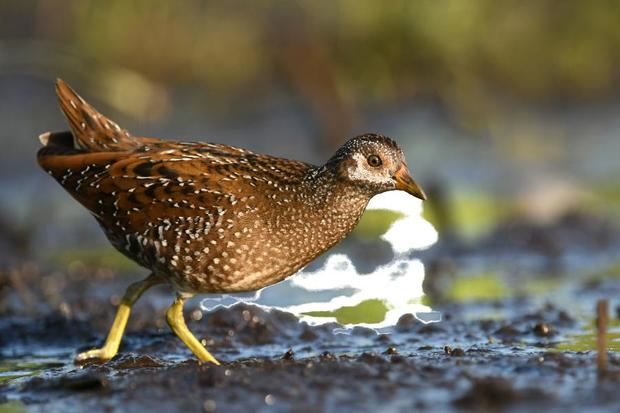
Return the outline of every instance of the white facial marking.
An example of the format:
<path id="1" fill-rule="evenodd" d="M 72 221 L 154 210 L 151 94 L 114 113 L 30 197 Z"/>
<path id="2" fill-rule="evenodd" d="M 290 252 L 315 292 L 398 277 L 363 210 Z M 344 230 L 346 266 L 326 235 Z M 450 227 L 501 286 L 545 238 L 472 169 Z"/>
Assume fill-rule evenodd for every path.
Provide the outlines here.
<path id="1" fill-rule="evenodd" d="M 374 168 L 369 165 L 365 156 L 360 153 L 356 153 L 352 156 L 355 161 L 355 166 L 351 166 L 347 168 L 348 175 L 351 180 L 362 181 L 381 184 L 390 182 L 391 178 L 382 172 L 381 167 Z"/>

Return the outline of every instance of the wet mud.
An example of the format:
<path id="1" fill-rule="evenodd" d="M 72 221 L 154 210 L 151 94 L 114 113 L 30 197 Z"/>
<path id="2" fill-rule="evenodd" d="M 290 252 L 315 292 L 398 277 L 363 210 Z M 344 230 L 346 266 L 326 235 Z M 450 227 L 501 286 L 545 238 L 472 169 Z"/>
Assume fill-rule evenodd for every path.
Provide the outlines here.
<path id="1" fill-rule="evenodd" d="M 441 323 L 422 324 L 413 314 L 403 314 L 395 326 L 379 330 L 360 327 L 346 329 L 334 323 L 311 327 L 290 313 L 241 304 L 203 314 L 196 299 L 186 305 L 187 324 L 223 365 L 201 365 L 165 325 L 164 310 L 171 300 L 171 292 L 163 286 L 148 292 L 136 306 L 118 355 L 108 363 L 77 366 L 71 362 L 77 351 L 100 345 L 113 317 L 113 309 L 124 286 L 140 276 L 84 267 L 48 271 L 31 264 L 12 265 L 0 278 L 0 412 L 43 411 L 152 411 L 294 412 L 524 411 L 548 409 L 567 411 L 618 411 L 620 407 L 620 331 L 618 294 L 620 290 L 619 252 L 620 234 L 615 227 L 594 217 L 571 215 L 545 227 L 522 222 L 499 228 L 476 243 L 447 241 L 420 255 L 428 268 L 425 288 L 432 307 L 443 314 Z M 604 374 L 597 369 L 594 341 L 594 304 L 598 298 L 611 298 L 608 369 Z M 455 284 L 469 279 L 483 295 L 455 293 Z"/>

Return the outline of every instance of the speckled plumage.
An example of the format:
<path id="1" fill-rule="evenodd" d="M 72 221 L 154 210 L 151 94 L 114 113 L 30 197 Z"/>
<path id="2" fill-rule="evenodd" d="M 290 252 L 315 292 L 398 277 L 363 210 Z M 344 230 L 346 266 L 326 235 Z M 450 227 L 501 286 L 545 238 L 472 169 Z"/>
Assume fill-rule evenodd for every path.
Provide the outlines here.
<path id="1" fill-rule="evenodd" d="M 219 144 L 169 141 L 134 136 L 96 111 L 60 79 L 56 84 L 60 103 L 72 131 L 41 134 L 40 139 L 44 146 L 38 152 L 38 163 L 97 219 L 111 243 L 125 255 L 152 272 L 147 278 L 128 287 L 120 303 L 112 326 L 103 347 L 77 354 L 76 361 L 109 360 L 117 353 L 132 306 L 147 289 L 162 282 L 170 282 L 178 294 L 165 315 L 170 327 L 201 361 L 220 364 L 187 328 L 183 315 L 183 306 L 186 299 L 197 293 L 241 292 L 259 289 L 282 280 L 343 239 L 355 227 L 371 197 L 383 191 L 402 189 L 424 200 L 425 194 L 410 177 L 403 153 L 393 140 L 377 134 L 366 134 L 349 140 L 322 166 L 253 153 L 244 149 Z"/>
<path id="2" fill-rule="evenodd" d="M 391 139 L 375 134 L 364 135 L 350 140 L 323 166 L 258 154 L 239 148 L 212 143 L 175 142 L 149 138 L 135 137 L 96 111 L 63 82 L 58 81 L 57 90 L 62 108 L 73 131 L 41 135 L 45 145 L 38 153 L 39 164 L 97 219 L 112 244 L 121 252 L 141 265 L 166 278 L 180 291 L 189 293 L 234 292 L 253 290 L 275 283 L 294 273 L 317 256 L 344 238 L 358 222 L 370 198 L 377 193 L 396 188 L 396 184 L 387 188 L 379 182 L 343 179 L 356 173 L 355 157 L 376 152 L 404 163 L 402 152 Z"/>

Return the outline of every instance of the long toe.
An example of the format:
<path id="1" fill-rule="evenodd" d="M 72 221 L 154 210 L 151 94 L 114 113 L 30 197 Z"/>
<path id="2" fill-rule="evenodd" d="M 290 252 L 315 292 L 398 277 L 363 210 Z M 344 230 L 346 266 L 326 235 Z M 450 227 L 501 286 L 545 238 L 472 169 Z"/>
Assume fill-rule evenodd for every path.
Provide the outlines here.
<path id="1" fill-rule="evenodd" d="M 104 349 L 93 349 L 88 351 L 80 353 L 76 356 L 74 360 L 76 364 L 83 363 L 89 361 L 108 361 L 113 358 L 114 354 L 112 354 Z"/>

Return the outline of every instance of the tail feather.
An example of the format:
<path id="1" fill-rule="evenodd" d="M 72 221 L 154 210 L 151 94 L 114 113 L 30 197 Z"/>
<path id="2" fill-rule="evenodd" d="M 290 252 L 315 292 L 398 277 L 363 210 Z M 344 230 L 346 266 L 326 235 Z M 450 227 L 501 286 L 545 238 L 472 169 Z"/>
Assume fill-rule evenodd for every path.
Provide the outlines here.
<path id="1" fill-rule="evenodd" d="M 75 148 L 93 152 L 110 151 L 125 151 L 140 146 L 140 142 L 136 139 L 126 130 L 121 128 L 114 122 L 101 114 L 83 99 L 68 85 L 63 80 L 58 79 L 56 83 L 56 90 L 59 100 L 61 108 L 69 123 L 72 131 L 73 139 L 73 144 Z"/>

